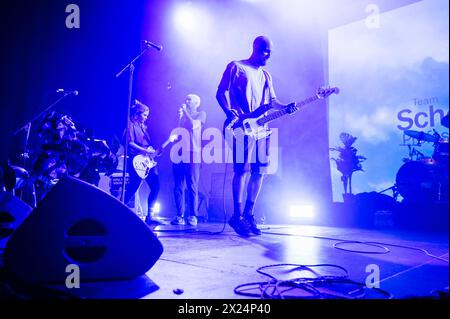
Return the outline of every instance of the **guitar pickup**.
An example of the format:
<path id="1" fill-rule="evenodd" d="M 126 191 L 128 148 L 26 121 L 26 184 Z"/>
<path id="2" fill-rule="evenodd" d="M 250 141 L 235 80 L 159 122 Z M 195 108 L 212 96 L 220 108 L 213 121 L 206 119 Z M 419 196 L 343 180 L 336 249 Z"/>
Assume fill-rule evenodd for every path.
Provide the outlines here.
<path id="1" fill-rule="evenodd" d="M 255 135 L 255 139 L 258 140 L 269 137 L 273 132 L 273 131 L 269 129 L 267 130 L 262 130 L 256 133 Z"/>

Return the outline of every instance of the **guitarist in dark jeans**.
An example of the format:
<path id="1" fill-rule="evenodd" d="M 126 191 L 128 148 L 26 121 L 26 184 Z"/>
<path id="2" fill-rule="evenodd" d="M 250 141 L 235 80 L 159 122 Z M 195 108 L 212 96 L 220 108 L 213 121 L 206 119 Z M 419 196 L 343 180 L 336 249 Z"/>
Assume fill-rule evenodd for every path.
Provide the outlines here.
<path id="1" fill-rule="evenodd" d="M 174 191 L 174 196 L 177 214 L 171 222 L 172 225 L 185 225 L 187 223 L 192 226 L 197 226 L 198 200 L 198 188 L 200 173 L 201 151 L 201 136 L 202 128 L 206 120 L 206 112 L 202 111 L 198 111 L 201 101 L 199 96 L 195 94 L 187 94 L 185 101 L 179 111 L 179 127 L 185 129 L 190 137 L 189 150 L 189 159 L 177 163 L 173 162 Z"/>
<path id="2" fill-rule="evenodd" d="M 263 69 L 271 55 L 272 44 L 271 40 L 264 36 L 258 36 L 253 43 L 253 51 L 249 59 L 229 63 L 221 79 L 216 95 L 217 100 L 229 120 L 253 112 L 264 105 L 270 105 L 270 108 L 280 109 L 289 108 L 291 114 L 297 110 L 294 102 L 287 105 L 279 102 L 276 97 L 272 82 L 272 78 L 268 71 Z M 228 223 L 240 236 L 247 236 L 251 233 L 258 235 L 262 234 L 256 224 L 253 212 L 254 206 L 262 185 L 263 176 L 267 171 L 269 164 L 268 158 L 269 154 L 269 137 L 254 141 L 245 138 L 245 148 L 241 149 L 236 146 L 236 141 L 233 142 L 233 161 L 234 175 L 232 185 L 233 194 L 234 212 Z M 244 191 L 246 186 L 247 192 L 245 206 L 243 206 Z M 245 183 L 247 175 L 251 170 L 251 174 L 247 186 Z M 258 152 L 260 147 L 265 147 L 265 152 Z M 226 95 L 228 90 L 228 100 Z"/>
<path id="3" fill-rule="evenodd" d="M 149 108 L 145 105 L 140 103 L 133 106 L 131 110 L 127 139 L 128 145 L 128 150 L 129 158 L 127 162 L 127 171 L 129 175 L 130 181 L 126 188 L 124 202 L 126 205 L 135 194 L 141 184 L 142 180 L 136 172 L 133 166 L 132 159 L 139 154 L 151 156 L 158 152 L 151 145 L 151 141 L 145 123 L 149 114 Z M 160 188 L 159 176 L 156 167 L 153 166 L 145 180 L 148 184 L 150 191 L 148 198 L 148 213 L 145 222 L 148 224 L 162 224 L 153 215 L 152 208 L 156 201 Z"/>

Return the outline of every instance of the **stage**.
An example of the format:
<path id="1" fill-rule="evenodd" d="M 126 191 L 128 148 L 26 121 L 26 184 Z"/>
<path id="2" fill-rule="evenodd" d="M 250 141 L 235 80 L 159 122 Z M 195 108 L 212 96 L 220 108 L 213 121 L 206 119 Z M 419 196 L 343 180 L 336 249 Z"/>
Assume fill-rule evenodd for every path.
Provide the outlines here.
<path id="1" fill-rule="evenodd" d="M 449 106 L 448 2 L 439 0 L 357 1 L 266 1 L 262 0 L 194 1 L 139 0 L 105 5 L 102 1 L 80 0 L 72 4 L 49 0 L 44 3 L 16 2 L 2 8 L 6 44 L 1 115 L 0 166 L 0 302 L 5 299 L 80 299 L 175 300 L 247 299 L 372 299 L 448 298 L 449 166 Z M 227 223 L 232 214 L 255 218 L 263 233 L 259 236 L 240 237 Z M 197 226 L 169 225 L 175 216 L 184 214 L 198 217 Z M 232 223 L 241 232 L 248 224 L 235 218 Z M 164 221 L 164 225 L 148 226 L 153 217 Z M 68 274 L 68 265 L 82 272 Z M 255 148 L 251 140 L 260 141 Z"/>
<path id="2" fill-rule="evenodd" d="M 155 230 L 164 246 L 164 253 L 156 264 L 147 274 L 160 289 L 142 298 L 177 298 L 188 299 L 241 298 L 246 297 L 233 292 L 236 286 L 248 283 L 266 281 L 270 279 L 256 272 L 257 268 L 269 265 L 282 264 L 299 264 L 303 265 L 334 264 L 347 269 L 349 278 L 355 281 L 364 283 L 371 271 L 365 272 L 369 264 L 379 266 L 380 288 L 390 293 L 394 298 L 423 297 L 429 296 L 436 290 L 448 289 L 448 263 L 429 256 L 419 249 L 423 249 L 436 256 L 448 260 L 448 234 L 441 235 L 391 230 L 377 230 L 312 226 L 277 225 L 263 226 L 263 234 L 259 236 L 244 238 L 237 235 L 227 226 L 223 233 L 216 235 L 202 233 L 202 231 L 216 232 L 222 229 L 222 224 L 199 224 L 197 232 L 165 232 L 174 230 L 174 226 L 159 226 Z M 389 253 L 375 254 L 349 252 L 332 247 L 337 243 L 342 241 L 376 242 L 389 249 Z M 304 276 L 297 271 L 288 272 L 288 267 L 271 270 L 280 281 Z M 336 247 L 340 248 L 378 252 L 384 252 L 381 248 L 359 244 L 349 244 Z M 416 249 L 393 247 L 389 245 L 399 245 Z M 183 293 L 178 295 L 173 292 L 181 288 Z M 288 294 L 301 294 L 291 290 Z M 376 298 L 385 298 L 382 294 Z"/>
<path id="3" fill-rule="evenodd" d="M 46 292 L 50 298 L 114 299 L 280 299 L 298 298 L 317 299 L 382 299 L 435 298 L 448 296 L 448 244 L 448 234 L 388 229 L 367 229 L 298 225 L 264 225 L 262 235 L 244 238 L 236 234 L 227 225 L 222 233 L 223 223 L 199 223 L 196 229 L 189 226 L 158 226 L 153 229 L 164 247 L 164 252 L 154 266 L 143 276 L 127 281 L 114 281 L 81 283 L 80 289 L 67 289 L 62 286 L 46 286 L 52 289 Z M 283 285 L 296 278 L 323 276 L 343 276 L 347 270 L 346 284 L 342 279 L 316 286 L 323 295 L 316 295 L 298 287 L 287 289 Z M 278 281 L 280 294 L 272 290 L 267 284 L 271 280 Z M 270 274 L 273 279 L 257 272 L 258 267 L 263 272 Z M 301 271 L 299 265 L 309 266 Z M 379 289 L 368 289 L 368 285 Z M 320 264 L 329 266 L 313 267 Z M 44 293 L 40 298 L 47 298 Z M 354 243 L 365 242 L 370 244 Z"/>

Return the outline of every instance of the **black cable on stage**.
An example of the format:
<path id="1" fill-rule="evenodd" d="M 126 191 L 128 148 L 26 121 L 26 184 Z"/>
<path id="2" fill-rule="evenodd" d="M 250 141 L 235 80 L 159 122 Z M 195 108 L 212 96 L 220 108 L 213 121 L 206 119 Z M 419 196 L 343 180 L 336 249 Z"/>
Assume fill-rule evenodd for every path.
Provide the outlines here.
<path id="1" fill-rule="evenodd" d="M 374 254 L 374 252 L 360 251 L 354 251 L 341 248 L 337 248 L 336 245 L 340 245 L 346 243 L 354 243 L 367 244 L 373 246 L 377 245 L 377 247 L 381 247 L 388 251 L 380 254 L 383 254 L 391 251 L 387 248 L 382 246 L 387 246 L 415 250 L 420 251 L 430 257 L 444 262 L 449 264 L 449 260 L 443 258 L 429 253 L 427 250 L 420 248 L 410 246 L 393 244 L 378 242 L 351 241 L 344 240 L 336 238 L 320 236 L 301 235 L 285 233 L 268 232 L 264 231 L 263 234 L 286 236 L 301 237 L 330 240 L 339 242 L 334 245 L 334 248 L 346 251 L 358 253 L 370 253 Z"/>
<path id="2" fill-rule="evenodd" d="M 156 230 L 158 229 L 153 230 L 154 232 L 175 233 L 186 233 L 214 235 L 218 235 L 223 233 L 226 227 L 227 223 L 227 216 L 225 198 L 225 191 L 226 179 L 228 167 L 228 159 L 229 158 L 225 159 L 225 169 L 223 181 L 222 195 L 222 199 L 223 213 L 224 217 L 223 222 L 222 229 L 214 232 L 212 231 L 199 230 L 195 228 L 184 229 L 166 230 Z"/>
<path id="3" fill-rule="evenodd" d="M 268 281 L 247 283 L 239 285 L 233 289 L 235 293 L 242 296 L 253 297 L 264 299 L 361 299 L 366 296 L 366 290 L 374 291 L 389 299 L 393 298 L 393 295 L 386 291 L 379 288 L 368 288 L 365 284 L 354 281 L 348 278 L 348 273 L 346 269 L 338 265 L 330 264 L 304 265 L 296 264 L 277 264 L 260 267 L 257 272 L 271 279 Z M 274 276 L 262 271 L 264 269 L 284 266 L 296 266 L 289 271 L 307 271 L 318 276 L 314 278 L 306 277 L 301 277 L 288 280 L 279 280 Z M 332 267 L 344 271 L 343 275 L 334 276 L 330 275 L 320 275 L 311 268 L 315 267 Z M 329 293 L 330 285 L 352 285 L 360 288 L 346 293 Z M 296 290 L 310 295 L 300 295 L 287 294 L 287 292 L 292 292 Z M 254 290 L 259 292 L 248 292 Z"/>
<path id="4" fill-rule="evenodd" d="M 427 250 L 420 248 L 410 246 L 402 245 L 391 244 L 385 243 L 371 242 L 367 242 L 365 243 L 374 244 L 381 244 L 387 246 L 395 247 L 399 248 L 403 248 L 407 249 L 420 251 L 427 255 L 428 256 L 433 258 L 444 262 L 449 263 L 449 260 L 443 258 L 429 253 Z"/>
<path id="5" fill-rule="evenodd" d="M 356 241 L 341 241 L 334 244 L 333 247 L 337 249 L 349 252 L 361 253 L 372 254 L 386 254 L 390 252 L 388 248 L 381 245 L 372 243 Z M 340 247 L 340 246 L 345 244 L 359 244 L 364 245 L 371 246 L 383 249 L 383 251 L 369 251 L 353 250 Z"/>
<path id="6" fill-rule="evenodd" d="M 289 271 L 305 271 L 305 270 L 315 274 L 317 273 L 310 268 L 319 267 L 330 267 L 337 268 L 341 270 L 345 273 L 343 276 L 338 276 L 341 277 L 348 277 L 348 272 L 345 268 L 338 265 L 332 264 L 324 264 L 306 265 L 287 263 L 284 263 L 280 264 L 275 264 L 263 266 L 259 268 L 255 271 L 263 275 L 273 279 L 277 279 L 269 274 L 262 271 L 262 269 L 280 267 L 292 266 L 297 267 Z"/>

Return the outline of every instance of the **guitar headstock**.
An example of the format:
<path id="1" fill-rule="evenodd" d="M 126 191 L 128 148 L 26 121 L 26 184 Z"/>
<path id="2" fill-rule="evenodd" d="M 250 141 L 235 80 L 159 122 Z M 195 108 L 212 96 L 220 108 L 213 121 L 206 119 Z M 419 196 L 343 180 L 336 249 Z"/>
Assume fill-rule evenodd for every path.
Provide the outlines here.
<path id="1" fill-rule="evenodd" d="M 169 136 L 169 141 L 172 143 L 177 140 L 179 136 L 177 134 L 173 134 Z"/>
<path id="2" fill-rule="evenodd" d="M 321 87 L 318 89 L 317 96 L 320 99 L 326 98 L 332 94 L 339 94 L 340 91 L 339 88 L 335 87 L 332 88 L 328 87 Z"/>

